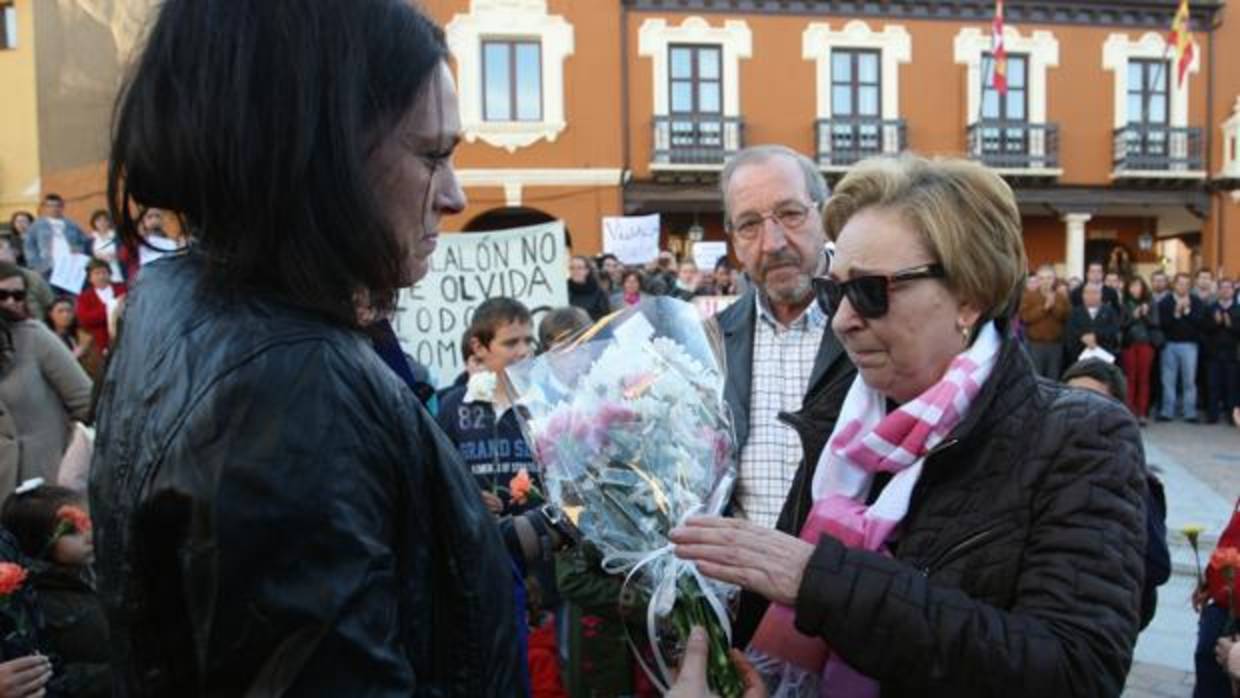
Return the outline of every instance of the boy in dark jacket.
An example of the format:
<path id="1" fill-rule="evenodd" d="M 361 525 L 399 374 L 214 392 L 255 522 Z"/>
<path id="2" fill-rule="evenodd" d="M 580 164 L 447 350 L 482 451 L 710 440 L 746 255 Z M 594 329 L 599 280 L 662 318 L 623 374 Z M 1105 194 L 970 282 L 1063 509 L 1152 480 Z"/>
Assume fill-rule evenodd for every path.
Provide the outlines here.
<path id="1" fill-rule="evenodd" d="M 471 376 L 466 385 L 449 391 L 443 395 L 437 420 L 454 444 L 479 485 L 488 508 L 495 514 L 516 514 L 530 507 L 530 502 L 518 496 L 514 503 L 510 482 L 522 469 L 529 473 L 536 487 L 541 487 L 532 453 L 524 438 L 512 401 L 499 378 L 505 367 L 531 356 L 534 344 L 531 316 L 527 308 L 518 301 L 508 298 L 493 298 L 482 303 L 475 312 L 469 330 L 472 355 L 484 368 Z"/>

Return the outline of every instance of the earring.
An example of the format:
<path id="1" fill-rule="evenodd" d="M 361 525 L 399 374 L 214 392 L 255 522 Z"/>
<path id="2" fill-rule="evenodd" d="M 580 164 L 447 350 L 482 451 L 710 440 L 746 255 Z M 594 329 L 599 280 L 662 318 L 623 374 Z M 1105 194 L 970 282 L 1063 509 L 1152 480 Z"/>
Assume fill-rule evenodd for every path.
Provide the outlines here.
<path id="1" fill-rule="evenodd" d="M 969 326 L 961 326 L 960 330 L 962 337 L 966 344 L 969 342 L 971 332 Z"/>

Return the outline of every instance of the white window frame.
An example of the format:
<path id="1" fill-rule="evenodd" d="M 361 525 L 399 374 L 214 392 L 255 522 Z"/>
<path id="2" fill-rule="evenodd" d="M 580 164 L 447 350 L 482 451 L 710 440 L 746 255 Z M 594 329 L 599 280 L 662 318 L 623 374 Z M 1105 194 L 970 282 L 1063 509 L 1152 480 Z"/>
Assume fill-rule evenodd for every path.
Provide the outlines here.
<path id="1" fill-rule="evenodd" d="M 547 14 L 546 0 L 471 0 L 469 12 L 455 15 L 445 28 L 448 46 L 456 62 L 459 101 L 464 139 L 471 143 L 479 140 L 512 153 L 542 140 L 554 142 L 566 127 L 564 91 L 564 60 L 574 53 L 574 29 L 563 16 Z M 542 121 L 485 121 L 483 111 L 482 42 L 488 39 L 502 39 L 536 41 L 541 43 Z"/>
<path id="2" fill-rule="evenodd" d="M 1005 25 L 1003 36 L 1005 50 L 1009 53 L 1027 55 L 1026 74 L 1027 105 L 1025 122 L 1031 126 L 1047 124 L 1047 70 L 1059 66 L 1059 43 L 1052 31 L 1036 30 L 1024 37 L 1017 28 L 1011 25 Z M 976 27 L 967 27 L 958 32 L 954 41 L 954 59 L 956 64 L 966 66 L 966 127 L 971 127 L 980 120 L 983 81 L 988 77 L 983 74 L 983 57 L 993 49 L 991 30 L 983 31 Z M 1055 177 L 1062 175 L 1062 167 L 1042 167 L 1036 166 L 1011 169 L 995 168 L 1002 174 L 1013 174 Z M 1029 128 L 1029 154 L 1032 163 L 1046 154 L 1045 132 Z"/>
<path id="3" fill-rule="evenodd" d="M 1103 46 L 1103 68 L 1114 73 L 1114 125 L 1116 129 L 1128 126 L 1127 99 L 1128 64 L 1130 59 L 1150 59 L 1167 61 L 1169 67 L 1167 78 L 1169 89 L 1169 103 L 1168 126 L 1177 128 L 1188 127 L 1188 110 L 1191 79 L 1186 78 L 1182 85 L 1177 78 L 1174 52 L 1170 51 L 1163 36 L 1154 32 L 1148 32 L 1134 42 L 1126 34 L 1118 33 L 1109 35 Z M 1190 76 L 1199 72 L 1201 49 L 1193 40 L 1194 53 L 1187 71 Z"/>
<path id="4" fill-rule="evenodd" d="M 4 36 L 0 38 L 0 50 L 12 50 L 18 48 L 18 26 L 17 28 L 18 16 L 15 5 L 12 1 L 5 3 L 0 3 L 0 17 L 3 21 L 0 24 L 4 31 Z"/>
<path id="5" fill-rule="evenodd" d="M 1221 178 L 1240 179 L 1240 96 L 1238 96 L 1233 107 L 1233 111 L 1230 117 L 1222 123 L 1221 128 L 1223 139 L 1222 167 L 1217 176 Z"/>
<path id="6" fill-rule="evenodd" d="M 639 56 L 650 57 L 652 64 L 653 96 L 653 115 L 661 117 L 670 116 L 669 75 L 669 44 L 712 45 L 721 47 L 722 91 L 722 118 L 740 117 L 739 61 L 752 56 L 752 34 L 747 23 L 742 20 L 727 19 L 721 27 L 713 27 L 700 16 L 689 16 L 678 26 L 670 26 L 665 18 L 647 18 L 638 29 Z M 662 169 L 687 168 L 697 170 L 704 169 L 699 165 L 678 165 L 663 163 L 651 163 L 651 168 Z"/>
<path id="7" fill-rule="evenodd" d="M 1004 47 L 1008 53 L 1028 54 L 1027 77 L 1028 100 L 1027 121 L 1031 124 L 1047 124 L 1047 70 L 1059 66 L 1059 42 L 1052 32 L 1037 29 L 1027 37 L 1021 35 L 1018 29 L 1010 25 L 1004 25 Z M 983 55 L 992 49 L 991 31 L 984 32 L 975 26 L 962 29 L 956 36 L 954 43 L 955 63 L 965 65 L 967 69 L 966 114 L 966 126 L 974 125 L 979 119 L 983 77 L 982 72 Z"/>
<path id="8" fill-rule="evenodd" d="M 1163 35 L 1155 32 L 1147 32 L 1137 40 L 1131 40 L 1127 34 L 1115 33 L 1108 36 L 1103 46 L 1103 69 L 1113 72 L 1114 110 L 1114 128 L 1119 129 L 1128 126 L 1129 120 L 1127 109 L 1128 65 L 1131 59 L 1148 59 L 1165 61 L 1168 67 L 1166 79 L 1168 86 L 1168 128 L 1185 128 L 1189 126 L 1188 119 L 1190 91 L 1192 80 L 1190 76 L 1198 72 L 1200 68 L 1201 47 L 1189 36 L 1194 51 L 1183 84 L 1178 78 L 1174 51 L 1170 50 Z M 1177 169 L 1169 171 L 1125 171 L 1124 177 L 1161 177 L 1172 176 L 1192 179 L 1204 177 L 1206 172 L 1200 170 Z M 1172 138 L 1170 146 L 1173 151 L 1187 148 L 1188 140 Z"/>
<path id="9" fill-rule="evenodd" d="M 802 35 L 803 59 L 816 62 L 817 106 L 817 119 L 830 119 L 833 115 L 831 80 L 832 52 L 838 49 L 867 49 L 880 51 L 881 115 L 882 120 L 900 119 L 899 102 L 899 65 L 911 62 L 911 37 L 902 25 L 886 25 L 881 32 L 874 32 L 867 23 L 861 20 L 851 20 L 838 31 L 831 29 L 830 23 L 816 22 L 809 24 Z"/>

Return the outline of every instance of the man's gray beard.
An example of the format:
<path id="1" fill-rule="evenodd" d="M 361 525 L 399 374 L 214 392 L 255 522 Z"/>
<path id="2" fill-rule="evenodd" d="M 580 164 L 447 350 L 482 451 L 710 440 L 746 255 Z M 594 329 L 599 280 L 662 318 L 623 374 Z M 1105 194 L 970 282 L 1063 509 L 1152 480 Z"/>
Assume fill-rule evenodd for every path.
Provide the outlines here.
<path id="1" fill-rule="evenodd" d="M 774 294 L 764 283 L 761 287 L 762 292 L 766 297 L 767 301 L 792 306 L 807 304 L 812 300 L 813 292 L 813 287 L 808 275 L 802 274 L 799 277 L 800 282 L 795 286 Z"/>

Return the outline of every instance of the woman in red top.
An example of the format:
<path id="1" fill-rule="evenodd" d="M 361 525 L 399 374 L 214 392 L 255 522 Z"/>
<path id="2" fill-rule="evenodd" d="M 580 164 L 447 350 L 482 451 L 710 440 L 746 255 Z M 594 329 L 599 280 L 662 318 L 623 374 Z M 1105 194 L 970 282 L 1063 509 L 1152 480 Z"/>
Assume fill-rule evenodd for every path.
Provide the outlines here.
<path id="1" fill-rule="evenodd" d="M 94 346 L 106 354 L 110 341 L 109 320 L 126 291 L 125 285 L 111 282 L 111 269 L 107 263 L 93 258 L 87 265 L 88 285 L 78 297 L 77 306 L 77 316 L 80 327 L 90 333 L 94 339 Z"/>

